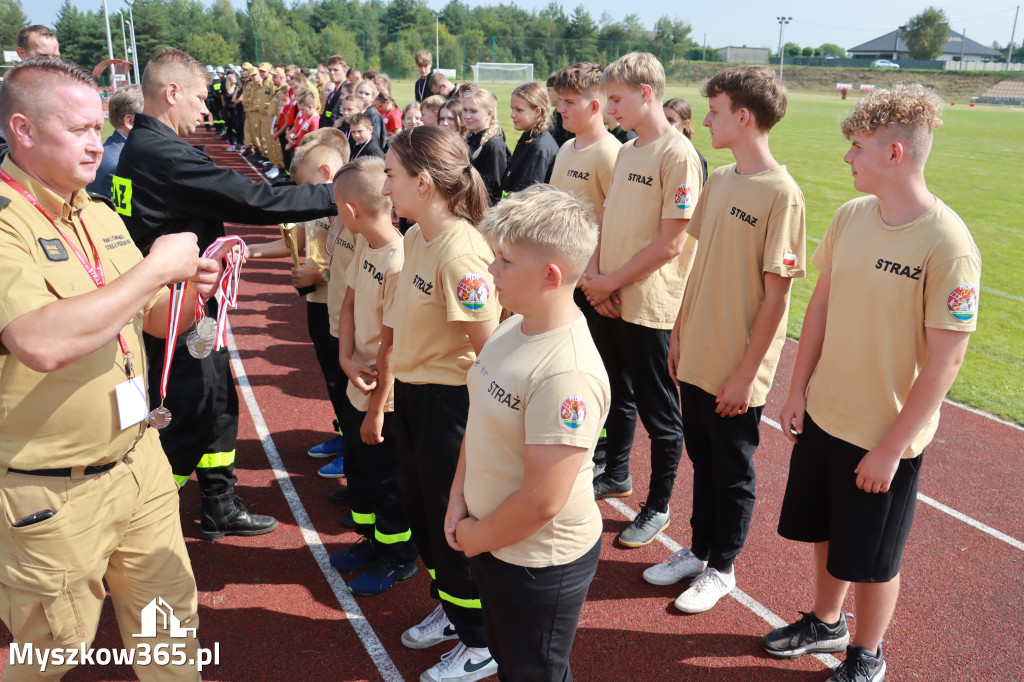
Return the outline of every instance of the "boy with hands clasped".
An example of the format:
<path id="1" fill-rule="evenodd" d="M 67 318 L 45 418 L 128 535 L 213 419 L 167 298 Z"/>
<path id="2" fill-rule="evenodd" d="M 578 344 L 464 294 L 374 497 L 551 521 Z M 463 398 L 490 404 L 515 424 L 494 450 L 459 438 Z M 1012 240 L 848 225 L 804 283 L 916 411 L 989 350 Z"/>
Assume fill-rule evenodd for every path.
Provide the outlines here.
<path id="1" fill-rule="evenodd" d="M 942 107 L 938 97 L 917 84 L 876 91 L 856 105 L 841 127 L 851 146 L 843 160 L 850 165 L 855 189 L 868 195 L 840 206 L 812 260 L 820 274 L 804 320 L 789 392 L 779 420 L 794 445 L 778 529 L 783 538 L 814 543 L 815 579 L 813 609 L 796 622 L 765 635 L 762 646 L 772 655 L 790 659 L 807 653 L 848 651 L 831 682 L 880 682 L 887 672 L 881 642 L 894 612 L 899 591 L 901 559 L 913 519 L 923 450 L 937 431 L 940 404 L 957 375 L 977 320 L 982 257 L 961 218 L 929 191 L 923 174 Z M 852 644 L 842 606 L 850 584 L 855 583 L 856 632 Z"/>
<path id="2" fill-rule="evenodd" d="M 585 320 L 573 300 L 574 287 L 597 243 L 597 228 L 587 207 L 579 199 L 548 185 L 534 185 L 511 195 L 489 211 L 479 228 L 496 253 L 490 268 L 502 306 L 517 313 L 500 325 L 484 346 L 468 375 L 470 410 L 461 454 L 449 498 L 444 530 L 450 547 L 470 555 L 473 577 L 481 596 L 487 640 L 502 680 L 572 680 L 568 659 L 581 609 L 598 564 L 602 521 L 592 493 L 593 454 L 610 402 L 607 376 Z"/>

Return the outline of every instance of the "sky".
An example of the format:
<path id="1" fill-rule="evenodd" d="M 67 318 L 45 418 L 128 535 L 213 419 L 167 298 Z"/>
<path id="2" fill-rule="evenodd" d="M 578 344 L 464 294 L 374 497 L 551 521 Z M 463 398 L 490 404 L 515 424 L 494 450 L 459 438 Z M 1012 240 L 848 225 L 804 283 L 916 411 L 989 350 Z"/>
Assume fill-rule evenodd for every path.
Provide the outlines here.
<path id="1" fill-rule="evenodd" d="M 828 42 L 850 48 L 891 31 L 928 6 L 933 5 L 944 10 L 954 30 L 966 32 L 967 37 L 987 46 L 995 40 L 1002 45 L 1009 43 L 1016 5 L 1010 0 L 977 0 L 957 3 L 940 0 L 921 0 L 920 4 L 897 0 L 858 0 L 856 4 L 817 0 L 781 0 L 771 3 L 760 0 L 732 0 L 721 4 L 710 2 L 673 3 L 677 10 L 667 10 L 659 3 L 648 0 L 635 6 L 611 0 L 565 0 L 561 4 L 568 15 L 576 5 L 583 4 L 596 21 L 605 11 L 616 21 L 632 11 L 638 13 L 643 24 L 651 29 L 662 14 L 688 22 L 693 27 L 692 36 L 699 44 L 706 38 L 708 48 L 728 46 L 777 47 L 779 39 L 779 16 L 793 17 L 785 28 L 784 41 L 812 47 Z M 62 0 L 21 0 L 30 22 L 54 25 Z M 550 0 L 513 0 L 521 7 L 530 10 L 544 8 Z M 102 6 L 102 0 L 71 0 L 83 10 Z M 1024 17 L 1019 17 L 1015 43 L 1020 44 L 1024 31 Z M 111 14 L 124 6 L 124 0 L 107 0 Z M 428 0 L 428 4 L 436 9 L 443 7 L 447 0 Z M 473 0 L 464 0 L 471 6 L 498 4 Z M 245 0 L 231 0 L 236 7 L 245 8 Z M 857 9 L 855 13 L 849 9 L 851 4 Z"/>

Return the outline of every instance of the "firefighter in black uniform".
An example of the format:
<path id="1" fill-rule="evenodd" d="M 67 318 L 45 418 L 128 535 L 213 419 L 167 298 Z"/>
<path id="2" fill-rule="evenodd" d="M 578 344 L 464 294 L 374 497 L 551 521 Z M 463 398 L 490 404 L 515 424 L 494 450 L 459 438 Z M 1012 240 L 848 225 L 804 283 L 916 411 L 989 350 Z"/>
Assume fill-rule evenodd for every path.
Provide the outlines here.
<path id="1" fill-rule="evenodd" d="M 208 80 L 201 64 L 181 51 L 165 47 L 147 65 L 143 78 L 145 105 L 123 149 L 113 180 L 113 201 L 137 246 L 145 255 L 157 237 L 168 233 L 186 231 L 197 233 L 200 250 L 225 234 L 224 221 L 265 224 L 306 220 L 337 214 L 330 185 L 274 187 L 254 182 L 232 170 L 218 167 L 206 154 L 188 144 L 181 136 L 193 133 L 206 114 L 205 93 Z M 180 486 L 195 469 L 202 494 L 201 537 L 211 540 L 226 535 L 256 535 L 272 531 L 278 524 L 272 517 L 249 514 L 233 492 L 236 479 L 233 472 L 238 422 L 238 399 L 230 370 L 228 349 L 217 350 L 201 361 L 188 354 L 182 333 L 174 355 L 165 404 L 173 415 L 170 425 L 160 432 L 161 442 Z M 151 365 L 149 387 L 150 397 L 159 403 L 159 383 L 164 354 L 163 340 L 146 336 L 146 346 Z M 216 319 L 216 300 L 208 301 L 206 315 Z"/>

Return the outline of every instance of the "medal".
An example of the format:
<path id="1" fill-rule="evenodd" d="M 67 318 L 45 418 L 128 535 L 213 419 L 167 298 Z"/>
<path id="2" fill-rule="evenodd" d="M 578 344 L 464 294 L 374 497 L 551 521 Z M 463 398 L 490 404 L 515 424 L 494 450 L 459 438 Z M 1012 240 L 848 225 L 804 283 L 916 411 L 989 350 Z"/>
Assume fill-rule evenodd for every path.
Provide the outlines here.
<path id="1" fill-rule="evenodd" d="M 195 329 L 191 330 L 186 338 L 186 346 L 191 356 L 197 359 L 203 359 L 207 357 L 212 353 L 216 334 L 216 322 L 212 319 L 204 315 L 197 319 Z M 197 309 L 202 310 L 197 305 Z"/>
<path id="2" fill-rule="evenodd" d="M 160 405 L 151 412 L 150 413 L 147 420 L 150 426 L 159 430 L 164 428 L 170 423 L 172 416 L 170 410 L 162 405 Z"/>

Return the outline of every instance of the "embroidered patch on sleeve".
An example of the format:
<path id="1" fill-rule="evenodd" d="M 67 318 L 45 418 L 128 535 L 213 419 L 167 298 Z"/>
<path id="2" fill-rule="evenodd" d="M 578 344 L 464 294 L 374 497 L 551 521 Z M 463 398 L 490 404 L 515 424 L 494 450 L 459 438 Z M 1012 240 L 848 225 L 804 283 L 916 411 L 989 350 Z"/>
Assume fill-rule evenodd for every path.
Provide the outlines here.
<path id="1" fill-rule="evenodd" d="M 576 395 L 570 395 L 562 404 L 560 410 L 560 414 L 563 424 L 570 429 L 574 429 L 578 428 L 584 424 L 586 417 L 586 406 L 582 398 Z"/>
<path id="2" fill-rule="evenodd" d="M 947 307 L 951 315 L 956 319 L 960 321 L 967 321 L 973 318 L 978 312 L 978 293 L 975 287 L 969 283 L 962 283 L 955 288 L 949 295 L 947 299 Z"/>
<path id="3" fill-rule="evenodd" d="M 675 194 L 674 201 L 678 209 L 685 210 L 691 208 L 693 205 L 693 192 L 691 186 L 687 183 L 683 183 L 678 188 Z"/>
<path id="4" fill-rule="evenodd" d="M 462 277 L 457 286 L 456 293 L 458 299 L 461 305 L 469 310 L 479 310 L 485 306 L 490 297 L 490 289 L 487 281 L 481 274 L 475 273 L 467 273 Z"/>

